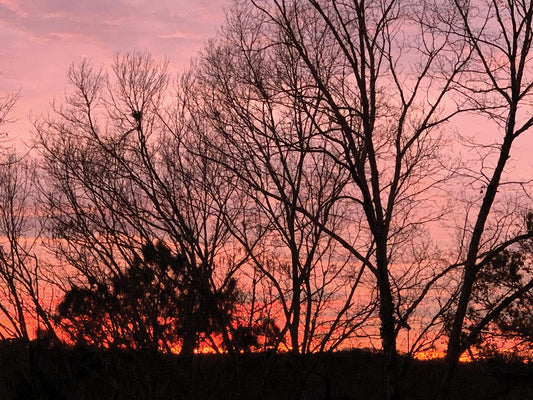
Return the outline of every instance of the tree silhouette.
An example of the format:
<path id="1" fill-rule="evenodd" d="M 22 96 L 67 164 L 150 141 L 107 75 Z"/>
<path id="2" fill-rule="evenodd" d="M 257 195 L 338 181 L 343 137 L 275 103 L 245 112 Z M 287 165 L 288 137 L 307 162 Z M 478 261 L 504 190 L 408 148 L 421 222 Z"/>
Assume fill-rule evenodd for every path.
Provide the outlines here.
<path id="1" fill-rule="evenodd" d="M 14 337 L 28 341 L 33 336 L 32 327 L 36 327 L 37 331 L 54 337 L 55 333 L 49 315 L 49 299 L 45 282 L 47 280 L 46 273 L 38 253 L 41 230 L 34 203 L 36 166 L 32 161 L 12 151 L 6 151 L 4 155 L 0 153 L 0 339 Z M 0 119 L 2 105 L 0 103 Z"/>
<path id="2" fill-rule="evenodd" d="M 36 140 L 42 156 L 43 184 L 41 188 L 42 211 L 46 219 L 47 235 L 54 238 L 49 247 L 56 260 L 55 265 L 66 265 L 65 280 L 83 288 L 94 279 L 112 289 L 111 279 L 119 279 L 141 257 L 143 245 L 151 238 L 159 238 L 186 261 L 197 281 L 202 280 L 202 301 L 208 305 L 217 304 L 221 307 L 211 321 L 218 327 L 227 325 L 227 314 L 219 301 L 223 294 L 232 292 L 233 278 L 247 257 L 238 255 L 224 220 L 239 212 L 239 204 L 233 201 L 235 188 L 218 168 L 196 154 L 202 153 L 202 143 L 198 141 L 197 131 L 181 112 L 181 99 L 175 106 L 168 89 L 169 77 L 166 63 L 153 60 L 149 54 L 135 52 L 116 55 L 110 74 L 94 67 L 87 59 L 69 69 L 70 89 L 62 103 L 55 108 L 54 113 L 36 123 Z M 223 348 L 231 348 L 231 332 L 230 328 L 222 334 L 222 342 L 209 337 L 201 337 L 218 351 Z"/>
<path id="3" fill-rule="evenodd" d="M 0 97 L 0 128 L 13 121 L 10 118 L 10 114 L 20 96 L 20 92 L 13 94 L 8 94 Z M 0 139 L 8 134 L 0 129 Z"/>
<path id="4" fill-rule="evenodd" d="M 473 332 L 484 316 L 497 307 L 506 297 L 527 287 L 528 279 L 531 275 L 532 267 L 526 251 L 514 251 L 506 250 L 498 254 L 486 265 L 481 268 L 472 292 L 472 303 L 467 312 L 466 332 Z M 524 295 L 513 300 L 482 330 L 477 338 L 470 333 L 479 351 L 485 355 L 498 355 L 505 347 L 505 343 L 513 347 L 507 353 L 517 356 L 523 356 L 521 352 L 533 349 L 533 318 L 531 312 L 533 305 L 533 290 L 525 290 Z"/>
<path id="5" fill-rule="evenodd" d="M 213 98 L 210 116 L 222 139 L 212 141 L 222 153 L 221 162 L 235 172 L 267 214 L 280 239 L 288 247 L 289 275 L 294 283 L 289 290 L 277 290 L 291 300 L 285 307 L 293 350 L 300 344 L 305 351 L 308 337 L 319 332 L 312 325 L 322 317 L 321 307 L 332 307 L 322 300 L 331 292 L 346 299 L 342 306 L 325 327 L 334 335 L 325 335 L 327 347 L 335 347 L 335 335 L 340 341 L 363 325 L 366 338 L 379 337 L 384 354 L 384 385 L 388 398 L 396 398 L 398 386 L 398 338 L 403 333 L 434 282 L 436 266 L 415 261 L 431 258 L 427 243 L 427 226 L 442 217 L 444 209 L 430 205 L 449 177 L 442 167 L 448 163 L 440 156 L 443 140 L 437 129 L 461 110 L 460 102 L 447 102 L 455 93 L 454 81 L 461 75 L 469 54 L 436 29 L 439 14 L 429 6 L 393 0 L 375 2 L 303 0 L 235 2 L 239 8 L 228 22 L 221 46 L 206 49 L 205 103 Z M 333 272 L 331 260 L 338 259 L 340 253 L 348 260 L 346 269 Z M 321 282 L 319 259 L 327 259 Z M 273 270 L 267 266 L 257 266 L 266 277 Z M 334 256 L 319 252 L 326 243 Z M 272 286 L 289 280 L 269 278 Z M 268 241 L 279 248 L 275 240 Z"/>
<path id="6" fill-rule="evenodd" d="M 180 254 L 174 254 L 163 242 L 149 243 L 142 247 L 142 257 L 136 258 L 123 274 L 115 276 L 105 282 L 89 281 L 89 286 L 82 288 L 74 286 L 67 292 L 57 309 L 57 320 L 65 329 L 72 341 L 79 344 L 108 347 L 118 347 L 169 352 L 179 346 L 183 355 L 191 356 L 199 343 L 200 334 L 217 334 L 231 323 L 237 297 L 236 280 L 217 293 L 211 291 L 204 275 Z"/>

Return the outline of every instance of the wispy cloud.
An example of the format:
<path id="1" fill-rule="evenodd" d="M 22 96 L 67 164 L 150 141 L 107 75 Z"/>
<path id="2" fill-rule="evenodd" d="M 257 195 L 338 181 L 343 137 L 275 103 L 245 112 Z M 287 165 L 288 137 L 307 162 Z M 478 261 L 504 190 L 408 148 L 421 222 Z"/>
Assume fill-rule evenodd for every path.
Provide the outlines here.
<path id="1" fill-rule="evenodd" d="M 155 0 L 0 0 L 0 93 L 11 92 L 22 89 L 22 98 L 17 106 L 17 120 L 26 122 L 28 112 L 40 113 L 47 109 L 51 98 L 62 93 L 66 83 L 66 71 L 69 65 L 82 57 L 92 58 L 97 63 L 108 63 L 114 52 L 135 49 L 148 50 L 156 57 L 168 56 L 171 61 L 178 64 L 187 64 L 189 58 L 197 52 L 208 37 L 212 36 L 223 20 L 223 8 L 230 0 Z M 29 126 L 22 123 L 22 130 L 27 131 Z"/>

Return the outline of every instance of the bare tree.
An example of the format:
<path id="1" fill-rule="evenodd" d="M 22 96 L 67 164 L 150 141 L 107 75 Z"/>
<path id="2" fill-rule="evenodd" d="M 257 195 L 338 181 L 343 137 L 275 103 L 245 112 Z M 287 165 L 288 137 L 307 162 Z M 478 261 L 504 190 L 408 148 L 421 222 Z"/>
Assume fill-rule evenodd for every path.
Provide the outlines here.
<path id="1" fill-rule="evenodd" d="M 349 180 L 349 175 L 324 153 L 315 151 L 323 141 L 314 125 L 321 97 L 313 87 L 305 94 L 311 103 L 303 103 L 293 94 L 309 82 L 310 77 L 296 51 L 277 43 L 267 44 L 266 26 L 252 18 L 251 8 L 243 4 L 231 13 L 224 33 L 205 50 L 195 78 L 196 90 L 196 111 L 210 122 L 211 130 L 204 130 L 209 147 L 204 155 L 227 170 L 229 178 L 246 199 L 246 207 L 237 217 L 225 221 L 235 238 L 239 241 L 250 257 L 250 267 L 255 272 L 254 287 L 261 288 L 266 297 L 261 298 L 250 312 L 261 318 L 266 306 L 276 307 L 282 321 L 281 334 L 289 333 L 288 348 L 297 353 L 335 348 L 354 335 L 376 308 L 372 298 L 356 307 L 355 302 L 365 268 L 326 233 L 344 230 L 351 216 L 339 199 Z"/>
<path id="2" fill-rule="evenodd" d="M 336 198 L 337 205 L 351 211 L 354 223 L 348 231 L 336 232 L 301 202 L 298 211 L 332 237 L 369 271 L 378 294 L 380 327 L 379 332 L 386 360 L 384 368 L 386 398 L 394 398 L 397 388 L 397 337 L 400 331 L 408 328 L 408 321 L 427 292 L 426 287 L 434 284 L 434 273 L 430 276 L 419 271 L 417 285 L 410 288 L 419 294 L 406 303 L 408 287 L 400 287 L 405 271 L 399 266 L 415 256 L 410 251 L 421 247 L 427 224 L 438 219 L 445 211 L 434 205 L 438 203 L 436 188 L 449 177 L 440 163 L 439 154 L 442 142 L 437 128 L 463 109 L 460 104 L 452 107 L 445 101 L 457 87 L 456 83 L 469 55 L 469 48 L 459 41 L 452 42 L 448 33 L 438 29 L 440 10 L 435 10 L 427 4 L 402 1 L 355 2 L 332 1 L 253 1 L 254 9 L 246 14 L 258 31 L 251 37 L 250 64 L 255 65 L 272 46 L 282 48 L 286 58 L 268 59 L 267 69 L 284 68 L 290 56 L 296 60 L 297 73 L 292 69 L 287 75 L 297 77 L 295 82 L 280 82 L 279 87 L 289 102 L 293 102 L 307 121 L 300 138 L 295 130 L 291 141 L 284 138 L 285 146 L 326 155 L 349 179 Z M 257 88 L 261 89 L 263 74 L 255 78 Z M 302 149 L 302 143 L 308 143 L 309 149 Z"/>
<path id="3" fill-rule="evenodd" d="M 39 255 L 40 227 L 39 214 L 34 201 L 34 179 L 35 167 L 33 163 L 10 149 L 1 148 L 0 153 L 0 288 L 1 293 L 0 310 L 3 319 L 0 325 L 0 335 L 1 339 L 12 338 L 19 338 L 27 341 L 34 336 L 32 329 L 47 331 L 51 336 L 55 335 L 46 304 L 44 291 L 41 286 L 44 279 Z M 21 94 L 17 93 L 0 97 L 0 127 L 12 122 L 10 114 Z"/>
<path id="4" fill-rule="evenodd" d="M 10 118 L 10 114 L 20 96 L 20 92 L 15 94 L 9 94 L 4 96 L 0 96 L 0 127 L 9 123 L 13 121 Z M 0 137 L 6 135 L 6 133 L 0 131 Z"/>
<path id="5" fill-rule="evenodd" d="M 1 293 L 0 306 L 0 311 L 3 317 L 0 326 L 0 335 L 1 339 L 10 338 L 19 338 L 27 341 L 34 337 L 33 329 L 45 331 L 50 335 L 55 336 L 54 330 L 45 297 L 46 288 L 43 288 L 45 282 L 39 253 L 41 236 L 39 212 L 35 203 L 34 179 L 35 167 L 31 162 L 15 154 L 8 154 L 0 164 L 0 288 Z"/>
<path id="6" fill-rule="evenodd" d="M 513 224 L 511 217 L 521 217 L 515 213 L 500 213 L 501 203 L 510 204 L 509 192 L 517 178 L 510 178 L 506 173 L 516 140 L 528 132 L 533 124 L 529 109 L 533 84 L 530 62 L 532 33 L 533 1 L 517 2 L 477 1 L 465 3 L 454 0 L 453 4 L 460 18 L 452 28 L 457 35 L 466 39 L 475 52 L 467 78 L 462 83 L 464 96 L 470 100 L 480 114 L 486 117 L 485 122 L 498 133 L 494 140 L 475 143 L 482 154 L 479 171 L 470 170 L 468 174 L 482 184 L 482 193 L 472 205 L 472 216 L 465 225 L 469 228 L 463 237 L 464 264 L 457 306 L 452 322 L 446 356 L 446 372 L 444 376 L 442 397 L 445 397 L 460 355 L 476 341 L 480 332 L 505 308 L 532 288 L 533 280 L 500 298 L 467 333 L 464 332 L 465 319 L 479 271 L 491 262 L 505 249 L 530 237 L 532 232 L 525 224 Z M 525 182 L 517 182 L 517 194 L 523 190 Z M 520 229 L 508 229 L 514 225 Z"/>
<path id="7" fill-rule="evenodd" d="M 182 81 L 174 106 L 169 108 L 167 65 L 154 63 L 148 56 L 136 54 L 117 56 L 110 77 L 83 62 L 69 73 L 74 90 L 54 116 L 37 125 L 38 139 L 51 185 L 44 190 L 58 257 L 77 269 L 86 285 L 120 275 L 138 258 L 142 244 L 157 238 L 185 257 L 207 287 L 207 299 L 218 312 L 214 318 L 226 349 L 233 350 L 232 335 L 242 327 L 216 299 L 240 277 L 250 286 L 249 328 L 256 319 L 284 316 L 279 336 L 289 335 L 288 347 L 296 353 L 334 348 L 363 327 L 366 337 L 379 337 L 384 355 L 384 394 L 387 399 L 399 398 L 399 340 L 421 316 L 421 309 L 441 293 L 435 312 L 426 319 L 407 350 L 421 349 L 429 332 L 448 317 L 451 322 L 441 396 L 445 394 L 458 359 L 495 317 L 532 288 L 531 280 L 501 297 L 465 332 L 465 319 L 479 271 L 532 235 L 530 224 L 524 229 L 516 224 L 520 216 L 510 203 L 512 183 L 505 174 L 513 143 L 533 125 L 527 110 L 530 100 L 529 57 L 533 3 L 385 0 L 372 1 L 255 0 L 236 2 L 225 32 L 205 50 L 195 72 Z M 470 111 L 499 128 L 503 135 L 490 143 L 471 140 L 468 147 L 481 155 L 479 163 L 459 168 L 446 162 L 446 145 L 453 140 L 445 129 L 452 118 Z M 430 230 L 447 215 L 445 186 L 459 181 L 481 191 L 468 200 L 464 219 L 454 213 L 450 219 L 461 222 L 459 248 L 446 258 L 433 247 Z M 194 339 L 181 345 L 191 351 L 203 334 L 216 350 L 220 346 L 208 332 L 196 332 Z"/>
<path id="8" fill-rule="evenodd" d="M 167 121 L 164 103 L 169 101 L 167 63 L 157 63 L 147 54 L 130 53 L 116 56 L 110 76 L 85 61 L 70 69 L 69 77 L 73 90 L 53 115 L 37 124 L 37 139 L 48 181 L 43 189 L 50 230 L 55 239 L 53 250 L 58 258 L 74 268 L 80 275 L 81 281 L 70 275 L 69 280 L 76 285 L 89 285 L 122 276 L 125 270 L 141 257 L 140 250 L 145 243 L 160 240 L 185 258 L 187 263 L 205 285 L 203 301 L 213 307 L 217 326 L 213 333 L 203 332 L 210 345 L 218 347 L 212 335 L 221 335 L 224 347 L 231 349 L 231 312 L 216 301 L 218 295 L 235 283 L 232 277 L 239 262 L 224 262 L 231 257 L 224 258 L 228 234 L 216 203 L 204 188 L 211 186 L 220 187 L 219 194 L 224 193 L 215 169 L 209 168 L 187 150 L 184 143 L 194 137 L 180 119 Z M 202 332 L 196 332 L 194 337 L 182 338 L 182 352 L 191 353 L 202 338 Z M 230 196 L 231 188 L 226 186 L 225 196 Z M 179 109 L 174 109 L 175 116 L 179 116 Z"/>

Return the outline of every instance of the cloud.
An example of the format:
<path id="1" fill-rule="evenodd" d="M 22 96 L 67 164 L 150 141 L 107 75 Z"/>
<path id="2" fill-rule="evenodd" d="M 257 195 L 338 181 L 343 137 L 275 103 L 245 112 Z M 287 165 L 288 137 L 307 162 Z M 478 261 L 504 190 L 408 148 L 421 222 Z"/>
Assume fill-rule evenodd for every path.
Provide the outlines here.
<path id="1" fill-rule="evenodd" d="M 66 72 L 70 64 L 83 57 L 92 58 L 96 64 L 108 64 L 115 52 L 135 49 L 150 51 L 156 59 L 166 56 L 175 64 L 184 65 L 200 50 L 205 40 L 212 36 L 224 18 L 223 7 L 230 0 L 156 0 L 0 0 L 0 93 L 13 92 L 22 89 L 22 98 L 17 106 L 17 120 L 27 121 L 30 109 L 34 115 L 46 111 L 53 97 L 61 95 L 66 85 Z M 30 129 L 28 122 L 17 128 L 25 132 Z"/>
<path id="2" fill-rule="evenodd" d="M 21 1 L 13 0 L 0 0 L 0 9 L 2 8 L 6 9 L 10 12 L 18 16 L 25 16 L 25 12 L 23 7 L 23 3 Z"/>
<path id="3" fill-rule="evenodd" d="M 206 33 L 213 34 L 215 25 L 221 23 L 222 9 L 219 2 L 207 1 L 192 3 L 181 1 L 107 1 L 35 0 L 20 1 L 14 0 L 0 0 L 0 25 L 10 27 L 18 30 L 26 35 L 27 40 L 42 41 L 71 41 L 78 46 L 90 41 L 106 48 L 122 49 L 129 48 L 137 43 L 156 43 L 157 39 L 188 39 L 196 45 Z"/>

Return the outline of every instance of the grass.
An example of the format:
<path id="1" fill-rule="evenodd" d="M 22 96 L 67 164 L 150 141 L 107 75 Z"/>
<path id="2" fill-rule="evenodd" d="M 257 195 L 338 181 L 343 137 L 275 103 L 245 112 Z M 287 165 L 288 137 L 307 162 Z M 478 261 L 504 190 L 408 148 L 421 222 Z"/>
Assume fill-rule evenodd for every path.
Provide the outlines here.
<path id="1" fill-rule="evenodd" d="M 187 361 L 177 356 L 123 351 L 103 351 L 79 347 L 49 346 L 35 342 L 29 345 L 15 342 L 0 343 L 0 399 L 55 399 L 97 400 L 146 399 L 201 399 L 226 400 L 244 399 L 279 400 L 288 399 L 371 400 L 384 398 L 380 380 L 382 359 L 380 354 L 358 350 L 300 356 L 269 353 L 230 355 L 199 355 Z M 533 399 L 533 365 L 490 360 L 480 363 L 462 364 L 457 372 L 451 394 L 451 399 L 504 399 L 508 400 Z M 405 399 L 420 400 L 432 399 L 439 381 L 442 366 L 440 361 L 422 361 L 401 359 L 404 368 L 402 393 Z"/>

